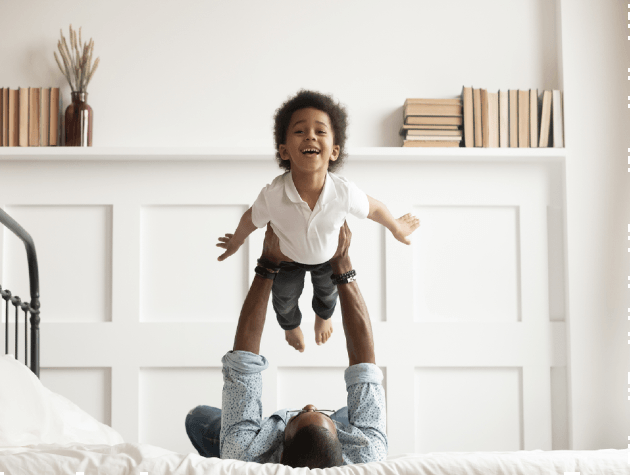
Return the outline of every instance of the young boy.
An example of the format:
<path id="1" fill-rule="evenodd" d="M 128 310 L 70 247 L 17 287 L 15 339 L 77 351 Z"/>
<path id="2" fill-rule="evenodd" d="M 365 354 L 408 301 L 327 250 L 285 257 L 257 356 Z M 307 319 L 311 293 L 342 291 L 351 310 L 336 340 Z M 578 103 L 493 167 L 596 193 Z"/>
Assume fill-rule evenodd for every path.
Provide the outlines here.
<path id="1" fill-rule="evenodd" d="M 336 306 L 337 294 L 336 284 L 345 283 L 354 276 L 332 276 L 332 269 L 329 263 L 337 247 L 340 229 L 349 213 L 361 219 L 367 217 L 387 227 L 396 239 L 405 244 L 410 245 L 409 235 L 419 226 L 419 219 L 408 214 L 395 220 L 384 204 L 365 194 L 353 183 L 332 173 L 341 166 L 346 157 L 345 149 L 347 118 L 346 110 L 330 97 L 316 92 L 302 90 L 276 110 L 274 131 L 278 165 L 286 171 L 263 189 L 254 203 L 243 215 L 235 232 L 219 238 L 217 246 L 226 250 L 217 260 L 222 261 L 236 252 L 253 231 L 270 223 L 280 242 L 280 248 L 287 257 L 277 270 L 260 261 L 256 272 L 273 279 L 272 300 L 279 324 L 284 329 L 287 342 L 298 351 L 303 352 L 305 347 L 304 338 L 300 328 L 301 318 L 298 300 L 303 288 L 305 272 L 310 271 L 314 289 L 313 308 L 316 314 L 315 325 L 315 340 L 318 345 L 326 342 L 332 333 L 331 317 Z"/>

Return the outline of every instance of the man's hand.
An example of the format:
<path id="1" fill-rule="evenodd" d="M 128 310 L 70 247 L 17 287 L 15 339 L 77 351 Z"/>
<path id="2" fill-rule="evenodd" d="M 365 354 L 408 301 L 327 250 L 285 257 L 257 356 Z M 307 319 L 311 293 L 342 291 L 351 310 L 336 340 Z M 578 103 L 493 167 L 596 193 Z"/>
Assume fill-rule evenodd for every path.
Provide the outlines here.
<path id="1" fill-rule="evenodd" d="M 234 238 L 234 234 L 227 233 L 229 234 L 225 234 L 225 237 L 218 237 L 220 243 L 216 244 L 217 247 L 220 247 L 227 250 L 223 254 L 218 257 L 218 261 L 222 261 L 229 257 L 238 251 L 238 250 L 242 245 L 244 241 L 240 241 Z"/>
<path id="2" fill-rule="evenodd" d="M 274 264 L 278 265 L 282 261 L 289 262 L 293 262 L 293 260 L 284 255 L 280 249 L 279 239 L 268 222 L 264 238 L 263 249 L 261 257 L 266 258 Z"/>
<path id="3" fill-rule="evenodd" d="M 396 222 L 396 229 L 392 233 L 395 238 L 399 241 L 410 246 L 411 242 L 408 236 L 419 227 L 419 219 L 409 213 L 395 220 Z"/>
<path id="4" fill-rule="evenodd" d="M 348 226 L 346 221 L 344 221 L 344 225 L 340 228 L 338 243 L 338 247 L 334 255 L 330 260 L 331 265 L 335 274 L 340 275 L 352 270 L 352 267 L 348 253 L 351 241 L 352 234 Z"/>

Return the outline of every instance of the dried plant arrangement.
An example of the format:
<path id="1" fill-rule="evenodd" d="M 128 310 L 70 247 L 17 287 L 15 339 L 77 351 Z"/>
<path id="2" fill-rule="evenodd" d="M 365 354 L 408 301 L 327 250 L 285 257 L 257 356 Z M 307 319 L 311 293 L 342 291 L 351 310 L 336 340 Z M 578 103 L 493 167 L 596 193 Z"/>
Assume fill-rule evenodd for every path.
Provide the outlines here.
<path id="1" fill-rule="evenodd" d="M 61 40 L 58 41 L 58 48 L 63 61 L 63 67 L 55 51 L 54 54 L 55 59 L 61 71 L 68 81 L 73 92 L 78 92 L 83 93 L 87 92 L 87 87 L 94 73 L 98 66 L 100 57 L 96 59 L 92 65 L 92 55 L 94 47 L 94 42 L 91 38 L 89 43 L 82 43 L 81 36 L 81 28 L 79 28 L 78 41 L 77 40 L 77 33 L 70 24 L 69 30 L 70 32 L 70 48 L 61 30 Z"/>

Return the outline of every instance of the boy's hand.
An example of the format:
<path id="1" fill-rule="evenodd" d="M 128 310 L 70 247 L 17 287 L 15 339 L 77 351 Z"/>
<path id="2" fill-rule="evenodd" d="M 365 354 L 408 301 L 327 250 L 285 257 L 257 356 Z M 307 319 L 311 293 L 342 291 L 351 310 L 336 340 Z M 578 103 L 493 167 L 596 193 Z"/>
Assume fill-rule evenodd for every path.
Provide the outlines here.
<path id="1" fill-rule="evenodd" d="M 234 234 L 227 233 L 229 234 L 225 234 L 225 237 L 218 237 L 220 243 L 216 244 L 217 247 L 220 247 L 227 250 L 223 254 L 218 257 L 218 261 L 223 261 L 228 257 L 236 253 L 243 243 L 245 241 L 238 241 L 234 239 Z"/>
<path id="2" fill-rule="evenodd" d="M 396 218 L 397 229 L 392 233 L 397 240 L 410 246 L 411 242 L 408 236 L 419 227 L 419 219 L 409 213 L 397 219 Z"/>

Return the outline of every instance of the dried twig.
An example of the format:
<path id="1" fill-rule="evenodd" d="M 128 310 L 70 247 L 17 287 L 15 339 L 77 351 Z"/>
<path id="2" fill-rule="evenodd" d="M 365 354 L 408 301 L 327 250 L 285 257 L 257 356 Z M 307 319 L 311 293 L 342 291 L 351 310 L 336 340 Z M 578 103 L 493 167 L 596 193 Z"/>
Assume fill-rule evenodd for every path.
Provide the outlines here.
<path id="1" fill-rule="evenodd" d="M 87 92 L 87 87 L 99 63 L 98 57 L 92 65 L 92 58 L 94 46 L 94 41 L 90 38 L 89 43 L 83 43 L 82 38 L 82 28 L 80 27 L 78 33 L 69 26 L 69 47 L 61 29 L 61 40 L 58 41 L 58 49 L 61 56 L 62 62 L 61 62 L 54 51 L 54 56 L 59 68 L 66 78 L 71 88 L 72 92 Z"/>

